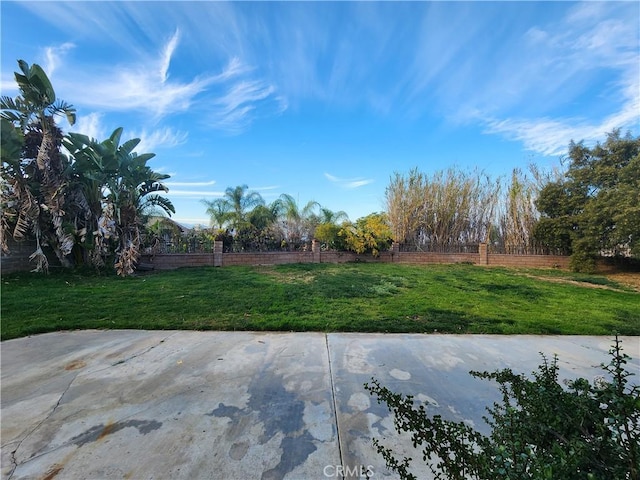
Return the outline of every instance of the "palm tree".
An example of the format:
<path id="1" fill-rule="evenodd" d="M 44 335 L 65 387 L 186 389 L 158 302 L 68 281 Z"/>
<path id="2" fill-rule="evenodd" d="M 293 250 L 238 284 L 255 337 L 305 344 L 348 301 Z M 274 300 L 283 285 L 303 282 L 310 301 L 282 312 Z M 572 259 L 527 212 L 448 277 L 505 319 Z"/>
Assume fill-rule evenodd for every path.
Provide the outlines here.
<path id="1" fill-rule="evenodd" d="M 321 206 L 316 201 L 309 201 L 301 210 L 292 195 L 282 194 L 277 201 L 282 221 L 282 228 L 285 239 L 290 243 L 298 243 L 303 240 L 308 239 L 312 236 L 312 221 L 314 208 Z"/>
<path id="2" fill-rule="evenodd" d="M 265 231 L 277 221 L 278 217 L 278 207 L 274 202 L 270 205 L 258 205 L 249 212 L 247 216 L 247 220 L 253 228 L 259 231 Z"/>
<path id="3" fill-rule="evenodd" d="M 15 72 L 15 78 L 21 94 L 14 99 L 4 96 L 0 99 L 3 138 L 8 133 L 7 149 L 3 145 L 2 154 L 3 165 L 7 163 L 6 179 L 8 192 L 3 194 L 6 200 L 11 197 L 12 208 L 2 214 L 3 246 L 7 246 L 5 239 L 13 223 L 12 236 L 17 239 L 23 238 L 30 228 L 37 242 L 37 249 L 32 256 L 37 262 L 36 270 L 45 270 L 47 265 L 46 258 L 42 252 L 40 243 L 43 238 L 51 245 L 63 266 L 70 266 L 69 254 L 74 244 L 74 238 L 65 224 L 65 211 L 66 165 L 60 153 L 62 133 L 55 123 L 55 115 L 64 114 L 71 125 L 76 122 L 75 108 L 63 101 L 57 101 L 54 89 L 44 70 L 37 64 L 30 65 L 22 60 L 17 62 L 22 73 Z M 17 155 L 20 144 L 21 152 Z"/>
<path id="4" fill-rule="evenodd" d="M 229 212 L 227 209 L 227 204 L 221 199 L 217 199 L 213 201 L 203 200 L 202 201 L 207 207 L 206 214 L 209 215 L 212 227 L 219 229 L 223 229 L 230 219 Z"/>
<path id="5" fill-rule="evenodd" d="M 324 207 L 320 207 L 320 215 L 318 218 L 318 222 L 321 224 L 333 224 L 337 225 L 340 221 L 344 221 L 349 219 L 347 213 L 341 210 L 336 212 Z"/>
<path id="6" fill-rule="evenodd" d="M 226 189 L 223 197 L 212 201 L 203 200 L 203 203 L 208 206 L 207 213 L 212 217 L 212 223 L 219 225 L 221 229 L 225 225 L 237 232 L 248 224 L 247 215 L 251 210 L 257 206 L 266 204 L 259 192 L 249 191 L 247 184 L 234 187 L 229 187 Z"/>
<path id="7" fill-rule="evenodd" d="M 343 211 L 339 211 L 335 212 L 325 207 L 320 207 L 320 214 L 313 219 L 314 225 L 314 230 L 313 235 L 315 239 L 320 241 L 323 248 L 335 250 L 339 250 L 347 248 L 339 234 L 343 227 L 339 225 L 341 221 L 343 226 L 348 222 L 348 215 Z"/>

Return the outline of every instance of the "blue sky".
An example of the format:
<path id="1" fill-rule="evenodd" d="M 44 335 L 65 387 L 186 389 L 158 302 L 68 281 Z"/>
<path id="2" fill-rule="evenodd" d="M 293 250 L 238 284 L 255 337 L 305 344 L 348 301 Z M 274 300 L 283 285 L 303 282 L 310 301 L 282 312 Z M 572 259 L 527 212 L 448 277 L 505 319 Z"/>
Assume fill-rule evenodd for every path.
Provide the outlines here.
<path id="1" fill-rule="evenodd" d="M 155 152 L 151 167 L 171 175 L 169 197 L 176 207 L 176 220 L 188 224 L 209 224 L 201 199 L 215 200 L 228 187 L 246 184 L 270 202 L 286 192 L 303 205 L 312 199 L 333 210 L 345 210 L 352 220 L 384 208 L 384 191 L 393 172 L 407 173 L 414 166 L 427 173 L 451 167 L 483 169 L 496 178 L 533 161 L 544 168 L 556 165 L 571 139 L 594 143 L 616 127 L 637 135 L 640 130 L 640 6 L 639 2 L 314 2 L 63 2 L 1 2 L 1 94 L 17 94 L 13 77 L 18 58 L 41 65 L 51 78 L 58 96 L 77 107 L 78 123 L 61 127 L 103 140 L 118 126 L 125 127 L 123 138 L 142 138 L 138 153 Z"/>

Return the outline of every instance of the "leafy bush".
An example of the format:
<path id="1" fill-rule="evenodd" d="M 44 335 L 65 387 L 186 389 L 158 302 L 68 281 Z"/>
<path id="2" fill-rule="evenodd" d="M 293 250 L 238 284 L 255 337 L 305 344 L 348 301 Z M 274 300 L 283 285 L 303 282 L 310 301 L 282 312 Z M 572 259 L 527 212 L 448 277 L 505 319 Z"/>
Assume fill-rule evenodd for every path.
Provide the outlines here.
<path id="1" fill-rule="evenodd" d="M 333 223 L 322 223 L 316 227 L 314 236 L 321 244 L 323 249 L 328 250 L 346 250 L 347 248 L 343 237 L 340 236 L 340 232 L 342 227 Z"/>
<path id="2" fill-rule="evenodd" d="M 361 218 L 354 223 L 345 222 L 338 235 L 343 238 L 347 248 L 359 254 L 368 253 L 378 256 L 381 251 L 385 251 L 389 249 L 393 241 L 391 229 L 390 229 L 387 215 L 383 213 L 374 213 Z"/>
<path id="3" fill-rule="evenodd" d="M 503 402 L 494 404 L 485 420 L 493 431 L 488 438 L 466 424 L 443 420 L 440 416 L 429 417 L 424 406 L 414 407 L 413 397 L 391 392 L 374 379 L 365 388 L 388 406 L 394 417 L 397 433 L 410 432 L 414 447 L 421 447 L 423 457 L 437 479 L 459 480 L 471 479 L 511 480 L 516 479 L 567 479 L 638 480 L 640 470 L 640 388 L 636 385 L 630 386 L 625 365 L 630 357 L 623 353 L 617 336 L 610 352 L 612 359 L 608 365 L 601 365 L 609 378 L 597 377 L 593 385 L 583 378 L 567 382 L 567 390 L 559 383 L 557 356 L 550 363 L 543 354 L 543 361 L 531 380 L 508 369 L 492 372 L 470 372 L 474 377 L 497 381 Z M 409 470 L 411 458 L 399 460 L 375 438 L 374 445 L 389 467 L 404 479 L 417 479 Z"/>

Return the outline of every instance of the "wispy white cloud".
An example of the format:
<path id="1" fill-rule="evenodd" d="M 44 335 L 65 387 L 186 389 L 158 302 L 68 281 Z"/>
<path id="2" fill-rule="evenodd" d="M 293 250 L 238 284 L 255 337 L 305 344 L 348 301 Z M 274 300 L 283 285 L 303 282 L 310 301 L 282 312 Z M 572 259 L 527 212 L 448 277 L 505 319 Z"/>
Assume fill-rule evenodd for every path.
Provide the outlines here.
<path id="1" fill-rule="evenodd" d="M 161 2 L 151 11 L 147 2 L 80 2 L 58 7 L 55 2 L 25 2 L 24 7 L 52 24 L 64 23 L 82 39 L 109 38 L 125 53 L 121 60 L 106 67 L 79 64 L 65 72 L 63 61 L 71 46 L 49 47 L 50 64 L 66 90 L 63 97 L 97 110 L 143 113 L 156 123 L 176 114 L 189 113 L 198 123 L 233 134 L 244 132 L 258 119 L 277 115 L 310 99 L 342 109 L 364 106 L 378 115 L 405 115 L 479 124 L 489 134 L 527 142 L 528 147 L 547 152 L 557 150 L 548 139 L 536 140 L 535 131 L 545 136 L 557 127 L 564 135 L 553 134 L 560 143 L 565 134 L 591 132 L 614 123 L 638 124 L 637 95 L 632 95 L 629 77 L 638 77 L 638 6 L 632 2 L 585 2 L 574 4 L 554 4 L 554 14 L 546 14 L 537 4 L 501 4 L 500 9 L 487 2 L 406 2 L 393 6 L 377 2 L 327 4 L 319 2 L 267 5 L 238 2 L 193 2 L 181 9 L 170 8 L 170 2 Z M 607 92 L 590 91 L 606 75 L 612 78 Z M 589 107 L 596 97 L 606 94 L 595 114 Z M 190 70 L 171 70 L 179 64 L 192 66 Z M 525 133 L 527 125 L 539 126 Z M 92 86 L 78 90 L 78 84 Z"/>
<path id="2" fill-rule="evenodd" d="M 606 134 L 616 128 L 637 130 L 640 125 L 640 65 L 637 21 L 629 21 L 628 15 L 637 16 L 637 6 L 622 3 L 610 5 L 605 2 L 589 2 L 578 4 L 567 12 L 566 16 L 551 24 L 532 26 L 523 37 L 529 52 L 520 60 L 510 62 L 510 67 L 515 73 L 504 83 L 485 90 L 487 97 L 506 98 L 512 93 L 513 104 L 504 103 L 498 109 L 489 109 L 481 102 L 477 103 L 478 108 L 467 112 L 468 117 L 484 125 L 485 133 L 498 134 L 508 139 L 519 141 L 529 150 L 553 156 L 565 153 L 569 142 L 582 140 L 592 144 L 604 138 Z M 603 74 L 612 79 L 604 85 L 601 80 Z M 501 86 L 504 93 L 500 96 L 498 90 Z"/>
<path id="3" fill-rule="evenodd" d="M 43 68 L 50 78 L 52 80 L 58 66 L 62 63 L 63 59 L 67 52 L 76 47 L 74 43 L 66 42 L 60 45 L 46 47 L 44 51 L 45 61 Z"/>
<path id="4" fill-rule="evenodd" d="M 148 75 L 148 69 L 144 67 L 123 66 L 110 72 L 103 72 L 96 77 L 83 78 L 82 82 L 94 82 L 92 89 L 84 94 L 80 92 L 75 96 L 83 104 L 91 107 L 114 111 L 140 111 L 150 113 L 156 121 L 167 115 L 187 111 L 192 105 L 196 96 L 205 91 L 207 87 L 215 80 L 211 77 L 198 77 L 188 82 L 162 82 L 159 75 Z"/>
<path id="5" fill-rule="evenodd" d="M 201 226 L 199 227 L 210 225 L 210 219 L 205 217 L 189 217 L 185 216 L 183 217 L 179 216 L 175 216 L 174 219 L 177 222 L 186 226 Z"/>
<path id="6" fill-rule="evenodd" d="M 211 186 L 217 183 L 215 180 L 209 180 L 211 181 L 206 181 L 202 182 L 198 181 L 194 182 L 173 182 L 175 181 L 165 182 L 165 184 L 169 187 L 176 187 L 174 186 L 183 187 L 194 187 Z"/>
<path id="7" fill-rule="evenodd" d="M 136 148 L 136 151 L 140 153 L 152 152 L 159 148 L 171 148 L 186 143 L 189 133 L 176 131 L 169 127 L 163 127 L 165 128 L 156 129 L 149 131 L 145 129 L 139 132 L 131 132 L 131 138 L 140 138 L 140 142 Z"/>
<path id="8" fill-rule="evenodd" d="M 237 56 L 233 56 L 229 61 L 226 67 L 221 74 L 217 76 L 216 80 L 221 81 L 228 80 L 234 77 L 240 76 L 255 70 L 244 63 Z"/>
<path id="9" fill-rule="evenodd" d="M 173 189 L 168 183 L 169 191 L 166 195 L 170 197 L 174 196 L 175 197 L 199 198 L 220 197 L 224 196 L 224 192 L 217 191 L 201 190 L 187 190 Z"/>
<path id="10" fill-rule="evenodd" d="M 491 20 L 490 11 L 468 4 L 461 4 L 457 8 L 447 2 L 432 2 L 420 11 L 416 20 L 420 22 L 413 45 L 415 52 L 402 80 L 405 85 L 405 97 L 402 103 L 410 109 L 420 109 L 427 100 L 442 108 L 448 108 L 450 100 L 454 98 L 459 102 L 473 89 L 469 74 L 474 75 L 476 81 L 483 72 L 477 62 L 481 61 L 480 56 L 471 54 L 471 44 L 476 52 L 484 48 L 487 22 Z"/>
<path id="11" fill-rule="evenodd" d="M 375 181 L 372 179 L 366 179 L 361 177 L 349 179 L 340 178 L 332 175 L 328 173 L 324 173 L 325 178 L 326 178 L 332 183 L 342 188 L 349 189 L 353 189 L 358 188 L 372 183 Z"/>
<path id="12" fill-rule="evenodd" d="M 231 84 L 224 95 L 213 100 L 214 106 L 212 124 L 217 128 L 224 130 L 230 133 L 239 133 L 245 130 L 254 120 L 256 116 L 256 108 L 266 109 L 273 114 L 278 114 L 286 110 L 287 104 L 284 98 L 276 94 L 276 87 L 262 80 L 247 79 Z"/>
<path id="13" fill-rule="evenodd" d="M 217 184 L 217 180 L 172 181 L 171 179 L 164 184 L 169 188 L 168 197 L 177 197 L 190 199 L 217 198 L 224 196 L 224 192 L 218 190 L 208 189 L 205 187 L 212 187 Z"/>
<path id="14" fill-rule="evenodd" d="M 596 122 L 583 118 L 510 118 L 499 120 L 494 118 L 484 119 L 486 127 L 486 133 L 502 135 L 506 138 L 522 142 L 526 149 L 549 156 L 565 154 L 570 141 L 584 141 L 588 144 L 592 144 L 604 138 L 606 134 L 618 128 L 623 129 L 637 129 L 640 125 L 640 77 L 632 74 L 622 79 L 617 87 L 621 98 L 621 107 L 617 110 Z"/>
<path id="15" fill-rule="evenodd" d="M 255 68 L 242 61 L 237 55 L 230 57 L 226 65 L 218 72 L 201 74 L 185 79 L 171 76 L 172 61 L 178 55 L 182 35 L 180 29 L 176 29 L 155 54 L 150 56 L 146 52 L 138 57 L 115 65 L 109 64 L 98 67 L 88 66 L 84 68 L 62 69 L 65 52 L 72 48 L 72 44 L 46 47 L 44 51 L 50 73 L 59 69 L 59 76 L 56 80 L 57 88 L 73 98 L 75 102 L 87 108 L 119 112 L 139 112 L 149 115 L 148 121 L 157 123 L 166 117 L 186 112 L 198 112 L 205 123 L 212 127 L 233 133 L 239 133 L 245 130 L 256 118 L 280 114 L 289 107 L 286 98 L 278 92 L 274 85 L 260 78 Z M 77 89 L 78 84 L 91 85 L 91 89 Z"/>
<path id="16" fill-rule="evenodd" d="M 81 133 L 93 139 L 101 141 L 108 137 L 106 130 L 103 124 L 103 114 L 96 112 L 91 112 L 91 113 L 78 116 L 75 125 L 69 129 L 69 131 Z"/>
<path id="17" fill-rule="evenodd" d="M 169 175 L 170 179 L 176 177 L 177 173 L 171 169 L 173 168 L 171 167 L 163 166 L 159 166 L 154 168 L 154 171 L 159 172 L 157 173 L 165 174 Z"/>
<path id="18" fill-rule="evenodd" d="M 144 128 L 140 131 L 130 131 L 124 130 L 121 142 L 133 138 L 139 138 L 140 142 L 135 149 L 136 152 L 141 153 L 153 152 L 159 148 L 171 148 L 184 144 L 189 136 L 186 132 L 180 132 L 168 127 L 164 127 L 150 130 Z M 104 114 L 99 112 L 92 112 L 88 114 L 79 115 L 77 120 L 73 127 L 69 127 L 69 131 L 81 133 L 89 137 L 98 141 L 102 141 L 110 136 L 113 131 L 108 131 L 104 123 Z"/>
<path id="19" fill-rule="evenodd" d="M 162 83 L 166 83 L 168 76 L 168 72 L 172 57 L 175 50 L 178 44 L 180 33 L 177 28 L 174 34 L 165 46 L 163 50 L 161 59 L 159 75 L 160 79 Z"/>
<path id="20" fill-rule="evenodd" d="M 15 80 L 14 74 L 3 71 L 0 80 L 0 95 L 12 96 L 18 92 L 18 87 Z"/>
<path id="21" fill-rule="evenodd" d="M 522 142 L 525 148 L 548 156 L 558 156 L 566 152 L 567 146 L 572 139 L 577 141 L 586 138 L 592 138 L 594 133 L 602 137 L 603 131 L 588 125 L 579 125 L 575 119 L 554 120 L 550 118 L 532 119 L 508 119 L 500 120 L 488 120 L 484 131 L 488 134 L 499 134 L 509 139 Z"/>
<path id="22" fill-rule="evenodd" d="M 113 65 L 69 69 L 65 72 L 60 71 L 56 84 L 72 96 L 75 102 L 89 108 L 123 112 L 136 111 L 152 114 L 151 120 L 158 121 L 166 116 L 190 110 L 202 95 L 209 94 L 212 87 L 222 85 L 251 70 L 236 57 L 231 58 L 226 66 L 219 73 L 198 75 L 188 80 L 172 79 L 170 72 L 171 63 L 178 50 L 180 39 L 180 30 L 176 30 L 155 56 L 144 55 L 126 62 Z M 52 70 L 58 70 L 63 60 L 59 47 L 46 47 L 45 52 Z M 78 89 L 77 84 L 90 85 L 88 89 Z"/>

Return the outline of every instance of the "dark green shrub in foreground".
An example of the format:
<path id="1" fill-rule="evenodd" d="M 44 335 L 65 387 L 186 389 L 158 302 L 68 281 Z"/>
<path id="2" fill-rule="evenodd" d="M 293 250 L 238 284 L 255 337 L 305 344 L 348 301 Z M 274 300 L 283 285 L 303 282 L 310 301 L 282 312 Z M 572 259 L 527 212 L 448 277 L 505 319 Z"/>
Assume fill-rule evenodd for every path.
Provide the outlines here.
<path id="1" fill-rule="evenodd" d="M 423 460 L 427 461 L 436 479 L 458 480 L 467 479 L 513 480 L 520 479 L 594 479 L 611 480 L 640 478 L 640 386 L 628 384 L 629 372 L 624 369 L 629 357 L 623 354 L 618 337 L 610 351 L 611 363 L 602 366 L 610 379 L 596 378 L 593 385 L 583 378 L 568 382 L 566 389 L 558 382 L 557 356 L 550 363 L 546 357 L 531 380 L 508 369 L 492 372 L 469 372 L 475 377 L 497 381 L 502 395 L 502 402 L 494 404 L 485 420 L 493 429 L 488 438 L 466 424 L 443 420 L 440 416 L 429 417 L 423 405 L 414 408 L 413 398 L 392 392 L 374 380 L 364 387 L 378 398 L 378 403 L 384 402 L 393 414 L 397 432 L 410 432 L 414 446 L 422 449 Z M 411 458 L 398 459 L 375 438 L 374 445 L 389 467 L 404 479 L 417 479 L 409 470 Z"/>

